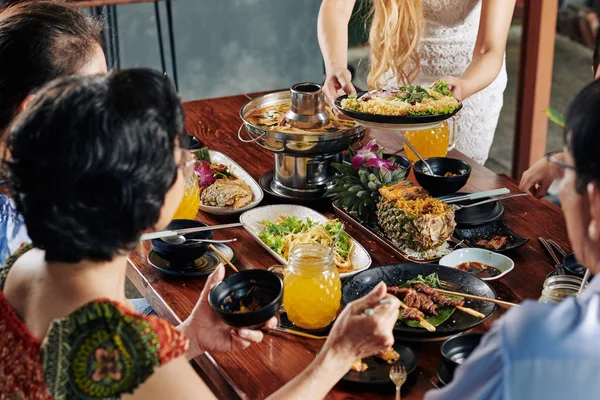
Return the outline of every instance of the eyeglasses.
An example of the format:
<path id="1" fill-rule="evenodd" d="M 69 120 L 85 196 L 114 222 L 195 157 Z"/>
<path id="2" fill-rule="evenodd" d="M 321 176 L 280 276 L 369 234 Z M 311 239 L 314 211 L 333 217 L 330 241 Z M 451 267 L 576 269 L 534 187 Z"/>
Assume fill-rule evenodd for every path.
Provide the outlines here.
<path id="1" fill-rule="evenodd" d="M 576 170 L 575 166 L 566 163 L 562 161 L 555 157 L 553 156 L 559 152 L 551 152 L 547 154 L 546 153 L 545 158 L 546 160 L 563 168 L 568 169 L 573 171 L 577 171 Z"/>

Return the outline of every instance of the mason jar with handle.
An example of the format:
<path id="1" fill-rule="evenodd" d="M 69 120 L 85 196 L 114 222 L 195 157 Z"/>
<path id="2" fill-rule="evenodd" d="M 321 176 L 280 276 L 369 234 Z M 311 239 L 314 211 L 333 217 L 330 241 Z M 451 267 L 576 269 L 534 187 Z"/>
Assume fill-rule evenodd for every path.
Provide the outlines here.
<path id="1" fill-rule="evenodd" d="M 412 130 L 404 132 L 404 138 L 411 143 L 423 158 L 440 157 L 445 157 L 449 151 L 454 148 L 456 141 L 456 132 L 455 119 L 454 118 L 442 122 L 433 128 L 422 130 Z M 405 143 L 404 148 L 407 157 L 412 163 L 420 160 L 410 149 Z"/>
<path id="2" fill-rule="evenodd" d="M 341 295 L 341 282 L 337 268 L 334 263 L 334 257 L 328 246 L 314 243 L 308 244 L 298 244 L 291 250 L 288 266 L 273 266 L 268 270 L 282 273 L 284 277 L 283 305 L 289 320 L 298 327 L 309 330 L 317 330 L 328 326 L 336 317 L 340 307 Z"/>

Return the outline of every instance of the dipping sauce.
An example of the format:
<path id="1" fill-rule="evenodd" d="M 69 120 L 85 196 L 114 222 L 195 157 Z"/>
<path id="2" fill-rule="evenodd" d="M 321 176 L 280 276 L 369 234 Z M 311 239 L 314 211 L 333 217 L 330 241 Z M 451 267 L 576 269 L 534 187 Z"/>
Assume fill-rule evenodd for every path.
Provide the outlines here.
<path id="1" fill-rule="evenodd" d="M 474 274 L 481 278 L 490 278 L 501 274 L 500 270 L 494 267 L 478 262 L 464 262 L 459 264 L 456 268 L 462 271 Z"/>

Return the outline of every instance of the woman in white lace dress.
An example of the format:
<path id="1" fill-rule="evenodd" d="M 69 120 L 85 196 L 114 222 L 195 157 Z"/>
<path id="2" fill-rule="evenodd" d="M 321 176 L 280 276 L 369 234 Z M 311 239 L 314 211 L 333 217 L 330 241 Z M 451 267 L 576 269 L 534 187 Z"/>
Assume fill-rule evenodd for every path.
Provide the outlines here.
<path id="1" fill-rule="evenodd" d="M 373 19 L 370 34 L 371 60 L 368 81 L 370 88 L 386 87 L 391 84 L 415 84 L 426 86 L 439 79 L 447 80 L 457 98 L 463 101 L 464 107 L 457 117 L 457 149 L 482 165 L 487 159 L 503 102 L 503 94 L 507 81 L 504 59 L 506 42 L 516 0 L 372 0 Z M 320 11 L 318 25 L 319 41 L 325 62 L 327 77 L 325 83 L 325 92 L 329 101 L 345 93 L 355 93 L 347 66 L 348 25 L 356 0 L 323 0 Z M 383 146 L 399 149 L 402 145 L 397 135 L 381 132 L 371 132 Z"/>

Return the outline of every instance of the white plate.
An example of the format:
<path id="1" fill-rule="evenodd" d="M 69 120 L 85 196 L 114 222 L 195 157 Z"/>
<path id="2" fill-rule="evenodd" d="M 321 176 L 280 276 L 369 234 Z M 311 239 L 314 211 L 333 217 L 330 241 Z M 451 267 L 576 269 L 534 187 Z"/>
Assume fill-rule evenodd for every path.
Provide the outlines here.
<path id="1" fill-rule="evenodd" d="M 282 218 L 280 217 L 294 216 L 300 219 L 310 218 L 311 220 L 319 222 L 326 222 L 328 218 L 314 210 L 304 206 L 280 204 L 260 207 L 246 212 L 240 216 L 240 222 L 245 223 L 245 229 L 254 236 L 257 241 L 272 255 L 284 265 L 288 264 L 281 256 L 276 253 L 260 240 L 258 236 L 265 226 L 261 223 L 265 220 L 276 222 Z M 371 257 L 364 247 L 352 237 L 355 247 L 351 257 L 351 261 L 355 268 L 353 271 L 340 273 L 340 278 L 344 279 L 368 268 L 372 262 Z"/>
<path id="2" fill-rule="evenodd" d="M 264 196 L 263 190 L 248 172 L 247 172 L 229 157 L 222 153 L 214 150 L 209 150 L 210 159 L 212 163 L 222 164 L 228 166 L 231 173 L 246 183 L 253 193 L 253 199 L 250 204 L 237 210 L 233 210 L 232 207 L 223 207 L 207 206 L 200 203 L 199 206 L 199 210 L 214 215 L 227 215 L 236 214 L 256 207 L 262 200 Z"/>
<path id="3" fill-rule="evenodd" d="M 497 268 L 501 273 L 496 276 L 488 278 L 480 278 L 486 281 L 499 279 L 515 268 L 513 260 L 503 255 L 488 250 L 477 248 L 465 248 L 456 250 L 440 259 L 439 264 L 443 266 L 454 268 L 465 262 L 479 262 Z"/>

